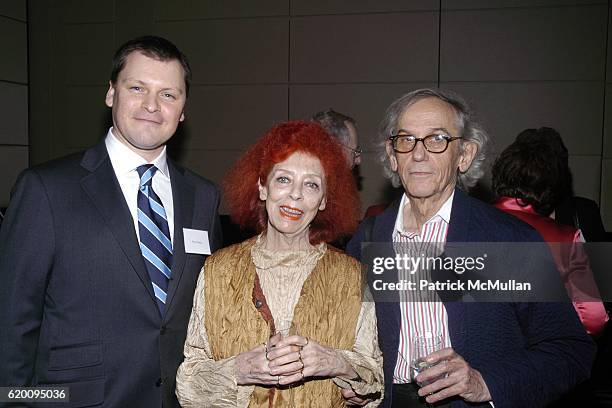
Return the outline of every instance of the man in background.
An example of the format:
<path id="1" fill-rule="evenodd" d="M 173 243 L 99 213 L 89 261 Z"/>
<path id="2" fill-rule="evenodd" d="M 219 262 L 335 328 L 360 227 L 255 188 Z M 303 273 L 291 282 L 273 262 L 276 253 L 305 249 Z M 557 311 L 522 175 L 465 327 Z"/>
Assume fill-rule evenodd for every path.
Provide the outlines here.
<path id="1" fill-rule="evenodd" d="M 360 165 L 362 150 L 358 142 L 358 136 L 356 128 L 356 123 L 354 119 L 341 113 L 337 112 L 332 109 L 319 112 L 313 115 L 312 120 L 319 123 L 328 133 L 337 138 L 344 149 L 347 162 L 351 169 Z"/>

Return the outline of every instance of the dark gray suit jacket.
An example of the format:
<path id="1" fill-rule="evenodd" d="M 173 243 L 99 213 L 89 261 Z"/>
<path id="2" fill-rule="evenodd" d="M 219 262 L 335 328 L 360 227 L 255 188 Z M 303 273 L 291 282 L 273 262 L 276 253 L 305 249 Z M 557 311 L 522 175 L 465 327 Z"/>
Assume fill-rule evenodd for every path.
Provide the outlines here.
<path id="1" fill-rule="evenodd" d="M 197 278 L 206 256 L 185 253 L 183 242 L 183 227 L 208 231 L 212 251 L 220 246 L 221 236 L 217 210 L 219 198 L 217 190 L 212 183 L 168 161 L 174 205 L 174 252 L 166 311 L 162 317 L 156 305 L 152 288 L 139 247 L 132 218 L 113 170 L 105 145 L 101 142 L 89 150 L 27 170 L 21 175 L 14 189 L 11 202 L 0 232 L 0 386 L 37 385 L 60 385 L 70 387 L 70 404 L 61 406 L 148 407 L 170 407 L 179 406 L 174 394 L 176 369 L 183 360 L 183 349 Z"/>

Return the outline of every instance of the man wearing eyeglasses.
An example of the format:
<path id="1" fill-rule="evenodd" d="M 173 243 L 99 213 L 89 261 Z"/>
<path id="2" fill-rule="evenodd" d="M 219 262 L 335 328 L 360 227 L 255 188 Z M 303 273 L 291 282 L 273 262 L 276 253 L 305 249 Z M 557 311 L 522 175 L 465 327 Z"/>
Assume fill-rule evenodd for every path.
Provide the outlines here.
<path id="1" fill-rule="evenodd" d="M 558 398 L 579 382 L 588 377 L 595 350 L 569 303 L 470 303 L 442 300 L 438 297 L 419 302 L 407 300 L 400 293 L 399 301 L 377 303 L 378 334 L 384 362 L 385 388 L 383 407 L 425 407 L 429 403 L 446 406 L 540 407 Z M 467 195 L 465 190 L 475 185 L 484 172 L 482 167 L 488 136 L 473 119 L 467 104 L 456 95 L 441 90 L 420 89 L 400 97 L 386 111 L 379 137 L 385 172 L 395 186 L 403 188 L 404 196 L 375 218 L 364 221 L 347 246 L 348 253 L 361 260 L 361 243 L 366 241 L 416 244 L 421 250 L 453 242 L 541 242 L 542 238 L 530 227 Z M 410 345 L 415 338 L 428 334 L 442 337 L 442 348 L 426 356 L 427 368 L 415 376 L 412 366 L 414 350 Z M 356 404 L 366 403 L 355 396 L 344 394 L 347 401 Z"/>
<path id="2" fill-rule="evenodd" d="M 330 134 L 338 139 L 344 150 L 347 162 L 351 169 L 360 165 L 361 161 L 362 148 L 358 145 L 358 137 L 355 120 L 347 115 L 337 112 L 332 109 L 319 112 L 312 116 L 312 120 L 322 125 Z"/>

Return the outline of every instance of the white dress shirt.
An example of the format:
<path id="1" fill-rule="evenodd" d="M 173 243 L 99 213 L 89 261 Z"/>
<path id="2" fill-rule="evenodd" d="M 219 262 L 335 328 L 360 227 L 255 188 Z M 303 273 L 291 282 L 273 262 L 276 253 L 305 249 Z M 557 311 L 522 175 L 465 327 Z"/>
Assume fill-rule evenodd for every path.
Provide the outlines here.
<path id="1" fill-rule="evenodd" d="M 423 336 L 429 333 L 442 336 L 443 347 L 451 347 L 448 329 L 448 319 L 445 307 L 442 302 L 418 301 L 400 301 L 401 319 L 400 338 L 397 361 L 393 377 L 393 383 L 406 383 L 411 382 L 410 364 L 414 353 L 412 349 L 412 340 L 415 335 Z M 403 208 L 410 202 L 405 193 L 401 201 L 393 232 L 393 242 L 410 243 L 411 247 L 419 251 L 412 256 L 420 256 L 424 254 L 428 256 L 437 256 L 445 244 L 447 231 L 450 220 L 454 191 L 437 213 L 427 220 L 418 233 L 409 232 L 404 229 Z M 400 273 L 410 273 L 404 269 L 400 271 L 399 279 L 411 280 L 409 276 L 404 277 Z M 438 245 L 426 245 L 434 243 Z"/>
<path id="2" fill-rule="evenodd" d="M 149 162 L 122 143 L 113 133 L 113 128 L 111 127 L 108 132 L 105 140 L 105 144 L 116 176 L 132 216 L 133 221 L 136 234 L 139 240 L 139 232 L 137 210 L 137 199 L 140 183 L 140 177 L 137 171 L 138 167 L 144 164 L 154 164 L 158 169 L 153 176 L 152 187 L 161 200 L 165 210 L 169 226 L 170 238 L 174 246 L 173 234 L 174 232 L 174 213 L 171 183 L 166 157 L 166 147 L 164 146 L 163 150 L 153 161 Z"/>

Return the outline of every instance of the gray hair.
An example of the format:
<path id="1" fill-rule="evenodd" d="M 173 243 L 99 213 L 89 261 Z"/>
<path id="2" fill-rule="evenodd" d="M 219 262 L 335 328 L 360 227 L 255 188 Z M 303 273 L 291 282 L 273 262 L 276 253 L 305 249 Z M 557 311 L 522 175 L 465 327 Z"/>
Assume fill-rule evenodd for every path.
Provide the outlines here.
<path id="1" fill-rule="evenodd" d="M 351 117 L 335 111 L 331 108 L 326 110 L 315 113 L 312 117 L 312 121 L 317 122 L 330 134 L 338 139 L 342 144 L 347 145 L 350 143 L 350 139 L 349 130 L 345 122 L 351 123 L 354 127 L 356 124 L 355 120 Z"/>
<path id="2" fill-rule="evenodd" d="M 388 139 L 397 128 L 398 121 L 407 108 L 420 100 L 432 97 L 439 99 L 451 105 L 457 116 L 459 131 L 461 138 L 461 149 L 465 149 L 463 144 L 467 141 L 475 143 L 477 147 L 477 153 L 469 169 L 464 173 L 458 172 L 457 184 L 461 189 L 466 190 L 474 186 L 484 174 L 484 167 L 489 137 L 481 126 L 474 120 L 474 115 L 465 101 L 460 96 L 449 91 L 438 89 L 423 88 L 413 91 L 398 98 L 389 106 L 379 127 L 377 146 L 379 147 L 379 158 L 383 166 L 385 174 L 396 188 L 402 185 L 399 175 L 391 169 L 390 161 L 386 151 L 386 143 Z"/>

